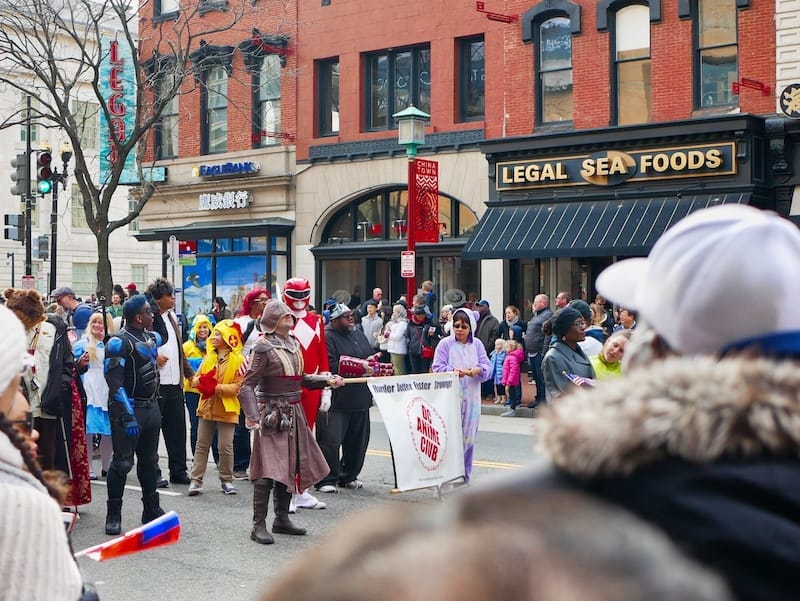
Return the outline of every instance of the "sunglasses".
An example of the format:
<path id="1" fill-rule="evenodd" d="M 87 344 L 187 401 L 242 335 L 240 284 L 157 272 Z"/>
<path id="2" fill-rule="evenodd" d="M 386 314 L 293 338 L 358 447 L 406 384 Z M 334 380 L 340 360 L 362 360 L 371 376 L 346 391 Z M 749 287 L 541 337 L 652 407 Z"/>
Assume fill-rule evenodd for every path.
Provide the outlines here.
<path id="1" fill-rule="evenodd" d="M 18 429 L 23 431 L 26 434 L 30 435 L 33 429 L 33 415 L 32 411 L 27 411 L 24 419 L 18 420 L 9 420 L 10 424 Z"/>
<path id="2" fill-rule="evenodd" d="M 467 324 L 465 324 L 461 322 L 455 322 L 452 327 L 455 329 L 468 329 L 471 327 Z"/>

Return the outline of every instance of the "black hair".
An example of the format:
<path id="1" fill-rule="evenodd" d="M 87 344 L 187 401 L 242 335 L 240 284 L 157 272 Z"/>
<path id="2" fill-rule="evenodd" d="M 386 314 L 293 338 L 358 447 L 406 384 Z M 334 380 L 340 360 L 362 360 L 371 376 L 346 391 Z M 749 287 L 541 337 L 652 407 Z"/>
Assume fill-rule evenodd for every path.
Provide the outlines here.
<path id="1" fill-rule="evenodd" d="M 139 294 L 131 297 L 123 304 L 123 316 L 126 323 L 129 323 L 133 321 L 136 314 L 140 313 L 145 305 L 148 304 L 148 299 L 143 295 Z"/>
<path id="2" fill-rule="evenodd" d="M 165 296 L 171 296 L 174 292 L 174 288 L 171 282 L 165 278 L 159 277 L 154 280 L 148 287 L 146 291 L 146 294 L 151 296 L 156 299 L 159 299 Z"/>

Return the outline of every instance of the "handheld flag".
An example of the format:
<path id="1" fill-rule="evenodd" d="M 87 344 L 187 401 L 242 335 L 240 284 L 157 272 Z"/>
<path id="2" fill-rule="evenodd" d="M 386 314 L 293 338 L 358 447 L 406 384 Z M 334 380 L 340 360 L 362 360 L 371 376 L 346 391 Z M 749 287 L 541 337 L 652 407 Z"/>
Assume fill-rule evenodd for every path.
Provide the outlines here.
<path id="1" fill-rule="evenodd" d="M 589 378 L 584 378 L 578 375 L 562 371 L 562 374 L 571 382 L 575 384 L 580 387 L 592 386 L 590 387 L 596 386 L 596 380 Z"/>
<path id="2" fill-rule="evenodd" d="M 180 539 L 180 521 L 176 512 L 171 511 L 148 523 L 127 532 L 121 536 L 78 552 L 74 557 L 86 556 L 98 562 L 175 543 Z"/>

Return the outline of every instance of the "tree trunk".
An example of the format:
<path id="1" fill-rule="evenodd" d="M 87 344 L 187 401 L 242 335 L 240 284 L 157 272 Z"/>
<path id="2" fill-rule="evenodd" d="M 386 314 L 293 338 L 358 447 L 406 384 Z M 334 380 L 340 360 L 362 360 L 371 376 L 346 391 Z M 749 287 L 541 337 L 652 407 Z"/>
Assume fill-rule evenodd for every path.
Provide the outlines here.
<path id="1" fill-rule="evenodd" d="M 98 281 L 97 291 L 98 301 L 101 296 L 106 298 L 106 302 L 110 302 L 113 286 L 113 280 L 111 266 L 109 259 L 109 239 L 110 231 L 104 228 L 95 233 L 97 244 L 97 254 L 98 258 L 97 269 L 97 283 Z"/>

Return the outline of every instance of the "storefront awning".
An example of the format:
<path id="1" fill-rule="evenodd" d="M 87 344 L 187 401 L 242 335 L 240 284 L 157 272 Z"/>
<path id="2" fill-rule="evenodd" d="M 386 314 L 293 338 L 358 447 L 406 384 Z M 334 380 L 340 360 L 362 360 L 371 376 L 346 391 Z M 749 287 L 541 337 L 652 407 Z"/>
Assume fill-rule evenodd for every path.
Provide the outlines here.
<path id="1" fill-rule="evenodd" d="M 638 199 L 583 201 L 517 206 L 491 206 L 486 212 L 465 246 L 461 256 L 465 259 L 575 257 L 646 255 L 661 234 L 680 219 L 697 210 L 720 204 L 748 204 L 750 193 L 729 193 L 662 197 Z"/>
<path id="2" fill-rule="evenodd" d="M 207 238 L 257 236 L 269 233 L 287 235 L 291 232 L 295 225 L 294 221 L 279 217 L 257 220 L 225 220 L 205 222 L 196 222 L 181 226 L 173 226 L 143 230 L 136 233 L 135 237 L 140 241 L 168 240 L 172 234 L 182 239 L 187 239 L 191 240 Z"/>

